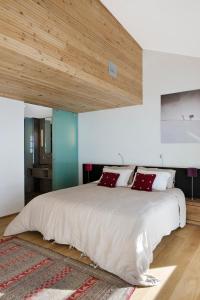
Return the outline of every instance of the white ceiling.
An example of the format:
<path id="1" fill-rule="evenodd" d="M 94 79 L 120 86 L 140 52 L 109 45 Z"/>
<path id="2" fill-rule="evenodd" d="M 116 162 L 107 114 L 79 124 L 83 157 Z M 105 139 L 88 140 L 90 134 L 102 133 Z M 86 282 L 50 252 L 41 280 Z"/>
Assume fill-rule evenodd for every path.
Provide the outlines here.
<path id="1" fill-rule="evenodd" d="M 144 49 L 146 49 L 179 54 L 197 57 L 200 57 L 200 0 L 101 0 L 102 2 Z"/>
<path id="2" fill-rule="evenodd" d="M 52 108 L 37 105 L 33 105 L 31 104 L 25 103 L 24 106 L 24 117 L 29 118 L 51 118 L 52 116 Z"/>

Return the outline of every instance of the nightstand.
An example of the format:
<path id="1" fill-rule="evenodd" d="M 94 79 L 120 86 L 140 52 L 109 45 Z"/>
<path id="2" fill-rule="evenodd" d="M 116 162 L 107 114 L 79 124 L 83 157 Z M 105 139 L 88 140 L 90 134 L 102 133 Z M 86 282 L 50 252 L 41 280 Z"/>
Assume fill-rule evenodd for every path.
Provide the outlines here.
<path id="1" fill-rule="evenodd" d="M 193 200 L 190 198 L 186 198 L 187 216 L 186 214 L 187 223 L 191 224 L 200 225 L 200 197 L 198 200 L 197 198 Z"/>

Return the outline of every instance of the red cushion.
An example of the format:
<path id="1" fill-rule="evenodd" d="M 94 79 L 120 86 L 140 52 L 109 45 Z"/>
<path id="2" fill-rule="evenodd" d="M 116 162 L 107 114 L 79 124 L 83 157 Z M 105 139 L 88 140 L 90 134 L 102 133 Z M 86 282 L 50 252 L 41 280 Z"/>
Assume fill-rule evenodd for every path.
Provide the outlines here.
<path id="1" fill-rule="evenodd" d="M 115 187 L 118 179 L 120 175 L 120 174 L 117 173 L 103 172 L 102 176 L 99 183 L 98 184 L 99 186 L 103 186 L 113 188 Z"/>
<path id="2" fill-rule="evenodd" d="M 136 190 L 147 191 L 149 192 L 152 191 L 152 186 L 154 181 L 156 177 L 156 175 L 154 174 L 146 174 L 136 173 L 136 176 L 133 184 L 132 189 Z"/>

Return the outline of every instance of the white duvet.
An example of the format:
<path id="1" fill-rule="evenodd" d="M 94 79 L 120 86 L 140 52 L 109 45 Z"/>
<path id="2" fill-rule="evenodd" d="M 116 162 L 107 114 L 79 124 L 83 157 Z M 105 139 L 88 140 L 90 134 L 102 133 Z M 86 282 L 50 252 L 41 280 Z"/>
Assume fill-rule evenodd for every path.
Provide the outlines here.
<path id="1" fill-rule="evenodd" d="M 13 235 L 27 231 L 37 231 L 41 232 L 46 240 L 54 240 L 58 243 L 71 245 L 83 252 L 88 256 L 101 268 L 117 275 L 131 284 L 136 285 L 153 285 L 155 282 L 146 273 L 153 258 L 153 251 L 161 240 L 163 236 L 170 234 L 172 230 L 185 225 L 186 219 L 185 197 L 181 190 L 177 189 L 169 189 L 164 192 L 147 192 L 131 190 L 130 188 L 108 188 L 98 186 L 94 183 L 66 189 L 49 193 L 39 196 L 32 200 L 8 226 L 4 235 Z"/>

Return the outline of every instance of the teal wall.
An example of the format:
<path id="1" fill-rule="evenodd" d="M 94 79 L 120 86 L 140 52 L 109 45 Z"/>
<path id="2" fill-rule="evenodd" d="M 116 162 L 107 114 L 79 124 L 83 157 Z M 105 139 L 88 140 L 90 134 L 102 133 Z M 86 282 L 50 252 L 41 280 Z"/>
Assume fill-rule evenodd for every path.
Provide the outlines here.
<path id="1" fill-rule="evenodd" d="M 53 109 L 53 114 L 52 140 L 53 152 L 53 190 L 61 189 L 78 185 L 78 115 L 75 113 L 67 112 Z"/>

